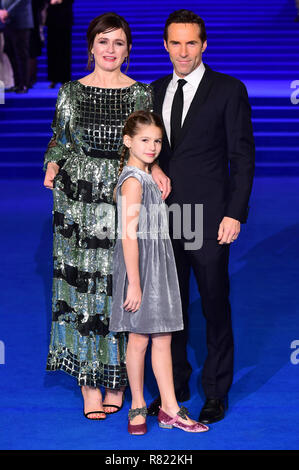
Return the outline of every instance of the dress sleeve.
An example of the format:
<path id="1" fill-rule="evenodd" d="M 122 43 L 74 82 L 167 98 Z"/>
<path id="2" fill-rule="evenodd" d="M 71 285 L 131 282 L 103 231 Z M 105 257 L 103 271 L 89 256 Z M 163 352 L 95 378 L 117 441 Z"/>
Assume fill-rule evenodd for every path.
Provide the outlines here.
<path id="1" fill-rule="evenodd" d="M 44 158 L 44 163 L 43 170 L 46 171 L 48 162 L 54 162 L 61 166 L 67 159 L 71 157 L 71 152 L 72 142 L 69 127 L 70 115 L 71 111 L 70 106 L 70 88 L 71 82 L 68 82 L 59 89 L 56 105 L 55 114 L 51 126 L 53 133 L 52 137 L 49 142 Z"/>
<path id="2" fill-rule="evenodd" d="M 128 171 L 125 175 L 121 174 L 117 184 L 116 191 L 117 214 L 117 220 L 116 218 L 117 225 L 117 229 L 118 237 L 122 239 L 122 223 L 121 225 L 122 217 L 122 194 L 121 189 L 123 184 L 126 180 L 130 178 L 134 178 L 140 182 L 142 190 L 141 203 L 142 205 L 143 196 L 143 181 L 141 175 L 136 172 L 132 171 Z M 140 210 L 142 210 L 142 206 L 141 206 Z"/>
<path id="3" fill-rule="evenodd" d="M 132 177 L 136 179 L 141 183 L 142 189 L 142 194 L 143 192 L 143 180 L 141 176 L 141 175 L 136 172 L 132 172 L 128 171 L 126 175 L 121 175 L 118 181 L 117 185 L 117 189 L 119 189 L 119 195 L 121 195 L 121 189 L 122 185 L 127 179 Z"/>

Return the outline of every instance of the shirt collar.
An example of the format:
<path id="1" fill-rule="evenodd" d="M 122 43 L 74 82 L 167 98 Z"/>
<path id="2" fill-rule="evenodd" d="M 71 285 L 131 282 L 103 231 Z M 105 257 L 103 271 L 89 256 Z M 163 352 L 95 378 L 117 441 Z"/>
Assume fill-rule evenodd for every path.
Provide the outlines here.
<path id="1" fill-rule="evenodd" d="M 205 67 L 202 61 L 199 66 L 196 69 L 186 76 L 184 78 L 192 87 L 197 88 L 204 74 L 205 71 Z M 173 75 L 172 82 L 173 86 L 176 86 L 177 82 L 177 81 L 182 78 L 180 77 L 173 70 Z"/>

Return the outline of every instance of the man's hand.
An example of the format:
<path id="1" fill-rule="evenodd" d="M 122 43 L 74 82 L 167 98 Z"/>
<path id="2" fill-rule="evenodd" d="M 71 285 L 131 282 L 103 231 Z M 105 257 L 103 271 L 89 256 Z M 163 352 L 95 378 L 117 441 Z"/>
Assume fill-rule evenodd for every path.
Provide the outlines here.
<path id="1" fill-rule="evenodd" d="M 49 189 L 53 189 L 53 181 L 58 172 L 60 167 L 54 162 L 49 162 L 47 165 L 47 169 L 44 181 L 44 186 Z"/>
<path id="2" fill-rule="evenodd" d="M 5 23 L 9 15 L 7 10 L 3 9 L 1 9 L 0 12 L 0 21 L 3 23 Z"/>
<path id="3" fill-rule="evenodd" d="M 240 223 L 238 220 L 228 217 L 224 217 L 221 222 L 219 226 L 218 236 L 217 241 L 218 239 L 219 244 L 229 244 L 237 239 L 238 236 L 240 232 Z"/>
<path id="4" fill-rule="evenodd" d="M 158 186 L 162 193 L 162 199 L 164 200 L 167 198 L 171 191 L 171 182 L 170 180 L 161 169 L 158 165 L 159 164 L 154 164 L 151 170 L 152 175 L 153 179 Z"/>

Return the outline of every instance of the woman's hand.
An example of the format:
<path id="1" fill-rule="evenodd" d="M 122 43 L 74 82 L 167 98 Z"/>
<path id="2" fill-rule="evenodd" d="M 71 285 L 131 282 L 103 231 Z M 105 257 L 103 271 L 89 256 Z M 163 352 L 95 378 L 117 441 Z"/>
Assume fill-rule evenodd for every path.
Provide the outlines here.
<path id="1" fill-rule="evenodd" d="M 142 298 L 142 293 L 141 288 L 139 284 L 130 284 L 129 282 L 127 292 L 127 296 L 123 306 L 125 310 L 130 311 L 133 313 L 137 311 L 140 307 L 141 302 Z"/>
<path id="2" fill-rule="evenodd" d="M 47 168 L 44 181 L 44 186 L 49 189 L 53 189 L 53 182 L 55 177 L 58 173 L 60 168 L 58 164 L 54 162 L 50 162 L 47 164 Z"/>

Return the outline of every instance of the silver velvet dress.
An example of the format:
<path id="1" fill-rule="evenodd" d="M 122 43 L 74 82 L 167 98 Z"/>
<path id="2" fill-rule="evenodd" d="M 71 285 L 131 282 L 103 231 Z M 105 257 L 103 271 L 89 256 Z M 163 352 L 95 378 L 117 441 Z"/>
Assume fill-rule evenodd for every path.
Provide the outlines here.
<path id="1" fill-rule="evenodd" d="M 162 333 L 177 331 L 183 329 L 182 311 L 178 280 L 172 244 L 169 235 L 166 205 L 162 199 L 160 190 L 154 181 L 151 175 L 133 166 L 125 166 L 117 183 L 117 194 L 118 238 L 116 242 L 113 259 L 113 293 L 112 310 L 109 329 L 113 332 L 131 332 L 143 334 Z M 142 199 L 137 233 L 139 254 L 139 260 L 140 280 L 142 292 L 142 301 L 139 309 L 134 313 L 124 310 L 123 305 L 126 298 L 128 282 L 123 252 L 120 221 L 122 220 L 121 207 L 121 187 L 124 181 L 130 177 L 138 179 L 142 186 Z"/>

